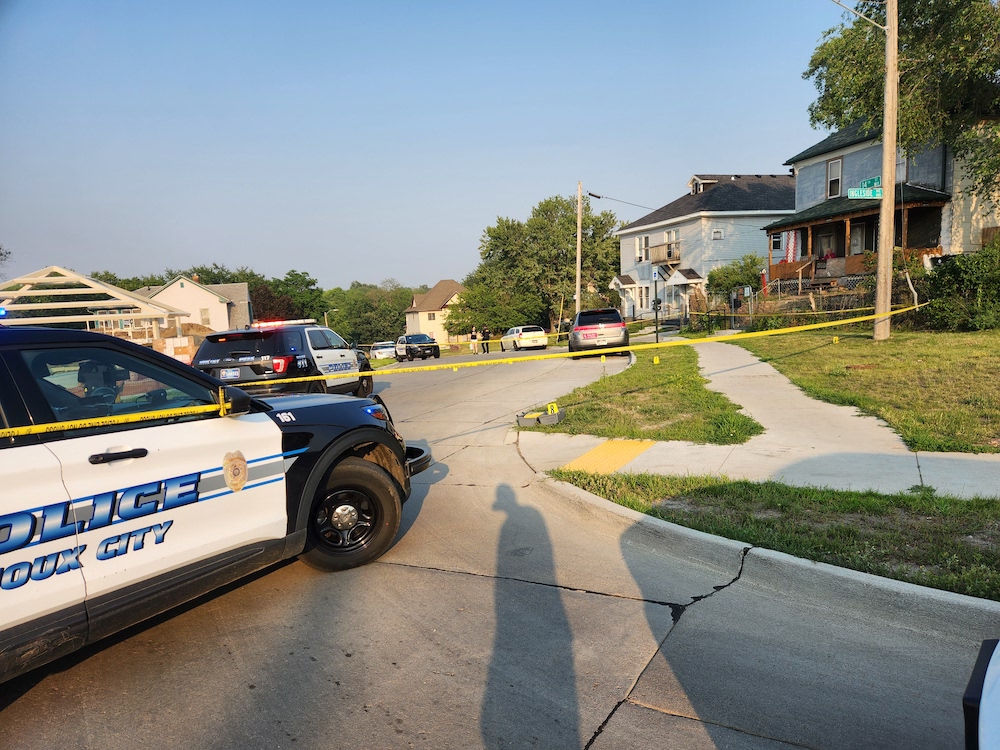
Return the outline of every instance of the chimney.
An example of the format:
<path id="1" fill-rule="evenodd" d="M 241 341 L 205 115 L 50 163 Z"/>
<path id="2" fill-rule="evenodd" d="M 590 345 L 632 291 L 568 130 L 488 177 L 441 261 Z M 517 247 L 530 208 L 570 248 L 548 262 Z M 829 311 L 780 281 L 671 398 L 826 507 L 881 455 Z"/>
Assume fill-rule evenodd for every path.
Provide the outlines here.
<path id="1" fill-rule="evenodd" d="M 198 274 L 192 274 L 192 281 L 196 283 L 200 283 L 200 279 Z"/>

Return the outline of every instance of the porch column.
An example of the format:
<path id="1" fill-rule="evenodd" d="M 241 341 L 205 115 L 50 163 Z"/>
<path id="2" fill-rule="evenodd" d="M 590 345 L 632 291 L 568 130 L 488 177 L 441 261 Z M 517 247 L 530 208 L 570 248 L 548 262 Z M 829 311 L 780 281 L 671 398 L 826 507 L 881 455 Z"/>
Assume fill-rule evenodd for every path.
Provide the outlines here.
<path id="1" fill-rule="evenodd" d="M 901 241 L 904 260 L 906 259 L 906 250 L 908 246 L 908 209 L 904 207 L 902 209 L 902 218 Z"/>
<path id="2" fill-rule="evenodd" d="M 811 256 L 813 255 L 813 235 L 812 226 L 807 227 L 807 245 L 808 255 Z"/>
<path id="3" fill-rule="evenodd" d="M 850 255 L 851 245 L 850 246 L 851 238 L 851 222 L 850 218 L 845 218 L 845 252 L 844 256 L 845 258 Z"/>

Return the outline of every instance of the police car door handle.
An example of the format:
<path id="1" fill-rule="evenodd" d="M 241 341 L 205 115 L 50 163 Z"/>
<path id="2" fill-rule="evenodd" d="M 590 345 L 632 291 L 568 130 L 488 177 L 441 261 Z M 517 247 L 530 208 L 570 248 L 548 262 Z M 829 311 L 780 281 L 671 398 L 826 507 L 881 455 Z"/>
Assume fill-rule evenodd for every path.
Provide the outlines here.
<path id="1" fill-rule="evenodd" d="M 88 457 L 89 463 L 94 465 L 110 463 L 110 462 L 136 458 L 141 458 L 148 455 L 148 450 L 143 448 L 124 451 L 112 452 L 107 452 L 100 454 L 94 454 Z"/>

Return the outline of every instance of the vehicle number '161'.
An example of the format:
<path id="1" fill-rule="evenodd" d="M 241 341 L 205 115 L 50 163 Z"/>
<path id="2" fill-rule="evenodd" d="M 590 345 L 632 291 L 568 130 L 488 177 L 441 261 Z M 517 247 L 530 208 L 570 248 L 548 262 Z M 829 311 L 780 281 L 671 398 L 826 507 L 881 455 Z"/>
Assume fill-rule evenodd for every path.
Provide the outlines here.
<path id="1" fill-rule="evenodd" d="M 296 421 L 293 413 L 289 412 L 278 412 L 276 415 L 277 419 L 285 423 L 292 422 Z"/>

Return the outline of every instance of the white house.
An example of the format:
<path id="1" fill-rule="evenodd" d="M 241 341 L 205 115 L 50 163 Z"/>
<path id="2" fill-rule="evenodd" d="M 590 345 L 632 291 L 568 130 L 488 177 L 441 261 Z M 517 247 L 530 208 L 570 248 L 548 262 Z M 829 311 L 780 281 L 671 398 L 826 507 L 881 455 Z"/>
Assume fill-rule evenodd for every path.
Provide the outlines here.
<path id="1" fill-rule="evenodd" d="M 244 328 L 254 321 L 247 283 L 215 284 L 203 285 L 195 278 L 180 275 L 160 287 L 145 287 L 135 292 L 156 301 L 189 311 L 188 315 L 181 319 L 181 323 L 196 323 L 216 331 Z"/>
<path id="2" fill-rule="evenodd" d="M 795 179 L 790 175 L 694 175 L 688 183 L 688 194 L 618 230 L 621 273 L 610 284 L 622 297 L 622 314 L 628 317 L 651 316 L 653 298 L 662 299 L 664 314 L 671 316 L 683 313 L 686 299 L 695 287 L 702 286 L 710 271 L 749 254 L 767 257 L 770 240 L 759 231 L 763 227 L 795 212 Z"/>

